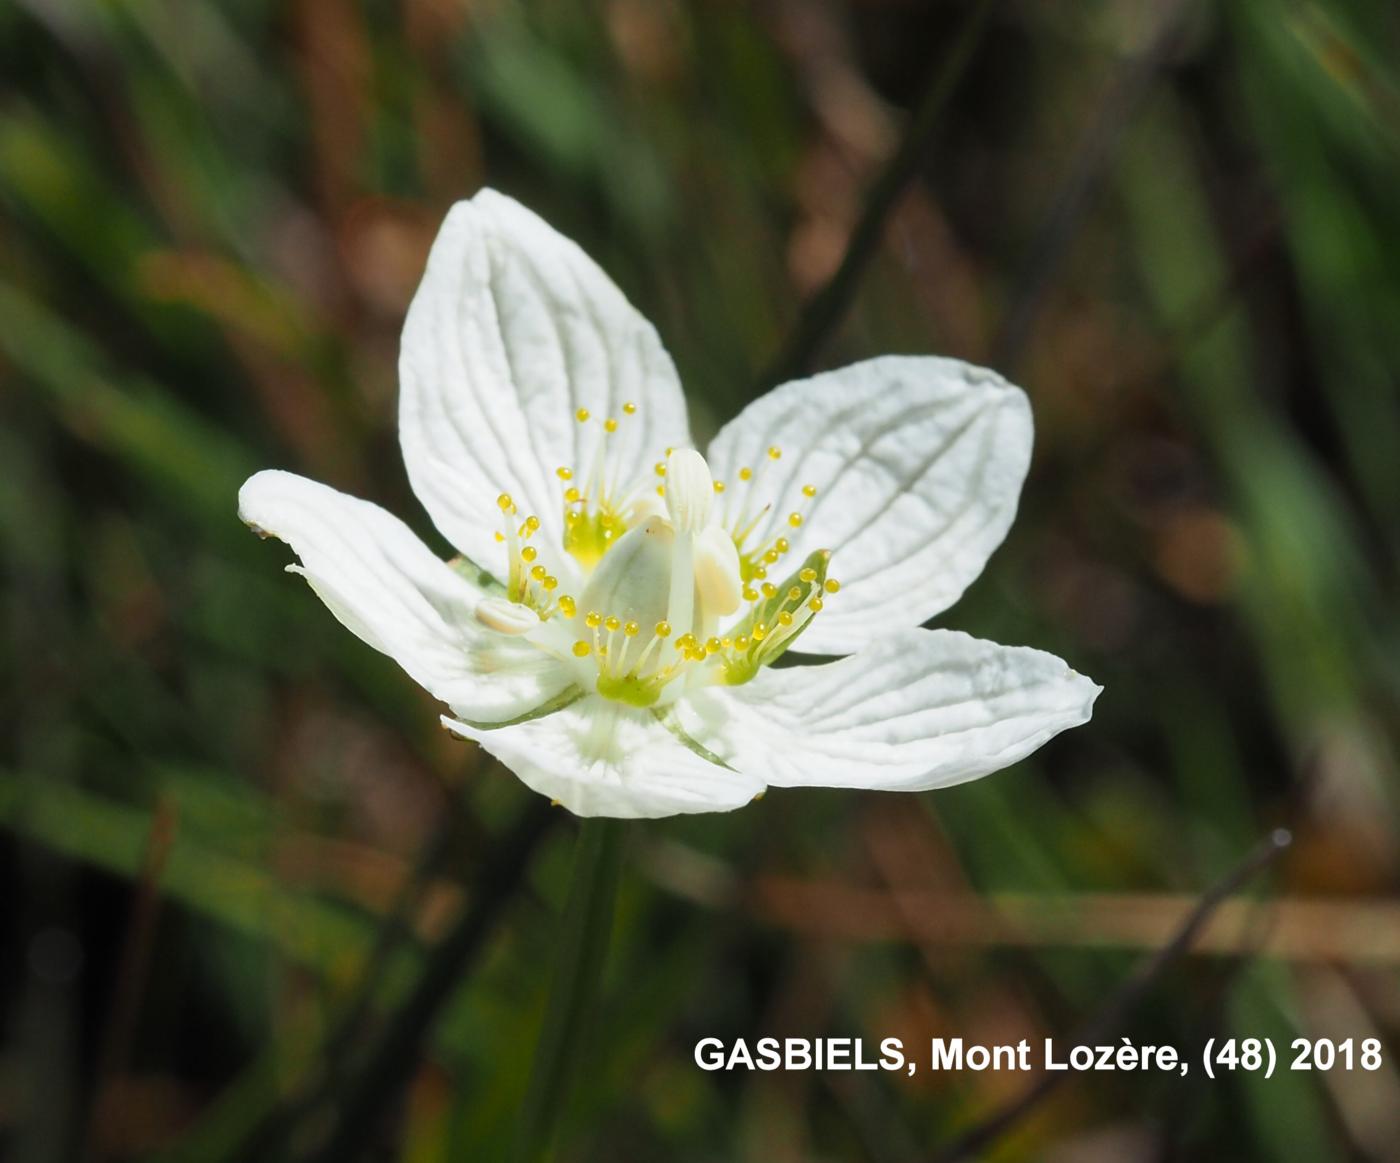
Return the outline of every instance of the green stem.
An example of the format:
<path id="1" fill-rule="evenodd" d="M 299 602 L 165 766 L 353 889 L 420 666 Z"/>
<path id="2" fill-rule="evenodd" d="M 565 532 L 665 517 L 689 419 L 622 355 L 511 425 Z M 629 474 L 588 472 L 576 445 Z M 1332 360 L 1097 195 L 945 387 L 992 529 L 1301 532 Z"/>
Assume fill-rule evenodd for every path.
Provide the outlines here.
<path id="1" fill-rule="evenodd" d="M 514 1163 L 535 1163 L 546 1158 L 566 1096 L 571 1075 L 578 1059 L 580 1042 L 595 1004 L 611 932 L 624 837 L 623 820 L 596 818 L 583 820 L 557 945 L 558 953 L 548 1004 L 516 1135 Z"/>

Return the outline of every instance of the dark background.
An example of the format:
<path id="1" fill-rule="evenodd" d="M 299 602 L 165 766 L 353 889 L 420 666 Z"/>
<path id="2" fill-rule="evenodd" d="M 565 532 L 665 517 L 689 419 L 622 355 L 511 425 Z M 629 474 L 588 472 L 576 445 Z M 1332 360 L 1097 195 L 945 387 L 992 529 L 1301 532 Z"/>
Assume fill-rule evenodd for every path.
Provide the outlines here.
<path id="1" fill-rule="evenodd" d="M 650 822 L 633 830 L 604 1002 L 565 1122 L 566 1160 L 923 1161 L 1031 1081 L 1014 1075 L 703 1074 L 690 1059 L 699 1036 L 1071 1038 L 1175 931 L 1200 893 L 1280 824 L 1297 841 L 1149 985 L 1110 1032 L 1192 1049 L 1209 1037 L 1381 1039 L 1383 1069 L 1219 1078 L 1106 1075 L 1070 1082 L 995 1143 L 997 1159 L 1400 1158 L 1396 567 L 1400 548 L 1400 9 L 1388 0 L 1053 3 L 320 0 L 232 3 L 0 1 L 0 504 L 6 627 L 0 789 L 1 1153 L 6 1159 L 200 1161 L 299 1158 L 335 1118 L 306 1099 L 308 1078 L 392 1017 L 529 792 L 438 729 L 438 707 L 389 662 L 347 634 L 234 516 L 237 485 L 259 467 L 288 467 L 389 506 L 445 552 L 407 487 L 394 428 L 397 331 L 445 208 L 487 183 L 518 197 L 588 249 L 657 325 L 683 373 L 701 439 L 785 369 L 827 367 L 886 352 L 939 352 L 991 364 L 1028 388 L 1039 434 L 1019 521 L 985 575 L 941 623 L 1054 651 L 1105 685 L 1094 719 L 1007 773 L 928 796 L 778 791 L 734 815 Z M 554 827 L 419 1054 L 401 1056 L 367 1155 L 414 1162 L 501 1158 L 535 1045 L 574 828 Z M 873 190 L 897 191 L 846 278 L 849 310 L 803 313 L 840 264 Z"/>

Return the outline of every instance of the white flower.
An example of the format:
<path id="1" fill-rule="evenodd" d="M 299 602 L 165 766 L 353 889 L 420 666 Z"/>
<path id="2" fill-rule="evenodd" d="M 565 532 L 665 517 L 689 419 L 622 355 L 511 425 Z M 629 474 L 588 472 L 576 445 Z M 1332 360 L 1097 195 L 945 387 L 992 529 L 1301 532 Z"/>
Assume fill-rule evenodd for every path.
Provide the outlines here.
<path id="1" fill-rule="evenodd" d="M 1029 460 L 1033 429 L 1025 394 L 992 372 L 949 359 L 888 356 L 778 387 L 726 425 L 703 456 L 692 449 L 678 376 L 656 333 L 585 253 L 516 202 L 488 189 L 449 212 L 406 320 L 401 351 L 400 437 L 411 484 L 437 526 L 463 556 L 443 563 L 402 522 L 376 506 L 282 471 L 259 472 L 240 491 L 241 519 L 293 546 L 305 578 L 339 620 L 452 708 L 451 731 L 479 742 L 530 786 L 580 815 L 643 816 L 734 809 L 772 785 L 922 790 L 974 779 L 1017 761 L 1062 730 L 1087 721 L 1099 687 L 1050 654 L 918 627 L 956 601 L 1009 529 Z M 821 665 L 770 667 L 787 650 L 849 656 Z"/>

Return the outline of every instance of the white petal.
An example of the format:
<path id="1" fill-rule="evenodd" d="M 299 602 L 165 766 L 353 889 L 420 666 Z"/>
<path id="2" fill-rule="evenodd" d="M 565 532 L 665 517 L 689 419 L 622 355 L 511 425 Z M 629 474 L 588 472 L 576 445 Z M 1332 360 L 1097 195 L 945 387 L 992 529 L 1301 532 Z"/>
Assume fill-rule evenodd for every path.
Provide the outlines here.
<path id="1" fill-rule="evenodd" d="M 683 399 L 674 367 L 655 332 L 602 271 L 579 248 L 517 202 L 486 189 L 451 209 L 437 238 L 405 324 L 400 360 L 400 438 L 412 486 L 442 533 L 481 566 L 499 574 L 501 553 L 493 537 L 500 515 L 494 504 L 500 492 L 511 494 L 521 514 L 537 514 L 554 544 L 561 536 L 563 488 L 555 469 L 572 468 L 575 484 L 584 488 L 606 417 L 619 420 L 617 431 L 607 438 L 609 461 L 621 484 L 645 478 L 667 447 L 690 444 Z M 580 407 L 591 411 L 590 423 L 580 425 L 574 417 Z M 634 416 L 622 412 L 628 401 L 638 406 Z"/>
<path id="2" fill-rule="evenodd" d="M 788 561 L 799 562 L 814 549 L 832 549 L 830 572 L 843 586 L 793 648 L 814 653 L 849 653 L 880 634 L 902 626 L 916 626 L 950 606 L 980 572 L 1012 522 L 1031 455 L 1032 423 L 1026 395 L 994 373 L 956 360 L 929 357 L 884 357 L 781 386 L 752 404 L 722 429 L 707 453 L 715 478 L 724 481 L 731 516 L 751 493 L 755 508 L 771 500 L 773 506 L 746 545 L 761 545 L 780 535 L 792 542 Z M 752 487 L 737 483 L 740 467 L 756 469 Z M 791 512 L 804 514 L 800 528 L 787 523 Z M 766 457 L 772 445 L 782 450 L 780 461 Z M 819 490 L 811 500 L 801 490 L 809 483 Z"/>
<path id="3" fill-rule="evenodd" d="M 677 740 L 648 711 L 618 704 L 593 695 L 554 713 L 519 725 L 483 730 L 444 718 L 444 725 L 455 734 L 478 741 L 532 789 L 555 800 L 578 816 L 662 817 L 676 814 L 733 810 L 751 801 L 763 788 L 762 782 L 705 760 Z"/>
<path id="4" fill-rule="evenodd" d="M 240 490 L 239 515 L 250 527 L 289 543 L 303 564 L 287 568 L 302 573 L 333 614 L 363 641 L 396 660 L 410 676 L 464 717 L 483 722 L 501 722 L 529 712 L 562 693 L 571 681 L 566 668 L 521 639 L 493 633 L 473 618 L 482 591 L 431 552 L 403 523 L 380 507 L 287 472 L 263 471 L 250 478 Z"/>
<path id="5" fill-rule="evenodd" d="M 983 776 L 1020 760 L 1061 731 L 1088 721 L 1099 687 L 1051 654 L 1028 648 L 999 646 L 955 631 L 913 629 L 894 634 L 849 657 L 822 665 L 765 670 L 749 683 L 736 687 L 714 687 L 692 694 L 675 708 L 681 726 L 698 742 L 735 767 L 773 786 L 835 786 L 908 791 L 947 786 Z"/>

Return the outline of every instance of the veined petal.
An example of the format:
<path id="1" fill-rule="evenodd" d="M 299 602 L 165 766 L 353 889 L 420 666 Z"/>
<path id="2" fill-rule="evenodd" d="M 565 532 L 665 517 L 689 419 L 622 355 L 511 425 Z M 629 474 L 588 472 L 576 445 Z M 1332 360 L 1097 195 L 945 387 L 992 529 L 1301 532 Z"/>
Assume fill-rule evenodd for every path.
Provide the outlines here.
<path id="1" fill-rule="evenodd" d="M 728 483 L 731 498 L 741 468 L 763 466 L 753 477 L 754 502 L 773 504 L 754 530 L 751 543 L 764 544 L 779 535 L 789 538 L 794 561 L 821 547 L 834 551 L 829 570 L 844 587 L 793 649 L 842 655 L 895 628 L 918 625 L 950 606 L 979 574 L 1013 520 L 1031 452 L 1032 420 L 1025 394 L 993 372 L 951 359 L 928 357 L 882 357 L 781 386 L 748 406 L 718 434 L 707 455 L 715 478 Z M 768 448 L 781 449 L 781 460 L 768 458 Z M 802 514 L 797 528 L 788 523 L 791 513 Z M 804 495 L 804 486 L 815 486 L 815 496 Z"/>
<path id="2" fill-rule="evenodd" d="M 518 725 L 484 730 L 444 717 L 444 725 L 456 735 L 475 740 L 508 767 L 531 789 L 556 801 L 578 816 L 652 818 L 687 813 L 726 811 L 745 805 L 764 789 L 762 781 L 705 760 L 678 741 L 649 711 L 615 703 L 593 695 L 547 716 Z"/>
<path id="3" fill-rule="evenodd" d="M 294 474 L 266 470 L 250 478 L 240 490 L 239 515 L 250 527 L 289 543 L 302 562 L 288 569 L 302 574 L 334 615 L 363 641 L 393 658 L 412 677 L 461 716 L 480 722 L 497 722 L 518 717 L 560 695 L 572 681 L 567 668 L 519 638 L 491 632 L 472 615 L 483 594 L 477 587 L 431 552 L 402 522 L 379 507 Z"/>
<path id="4" fill-rule="evenodd" d="M 983 776 L 1020 760 L 1059 732 L 1087 721 L 1100 687 L 1053 655 L 1030 648 L 1001 646 L 954 631 L 912 629 L 886 637 L 855 654 L 828 664 L 763 671 L 748 684 L 703 689 L 676 704 L 678 724 L 695 740 L 733 766 L 774 786 L 833 786 L 912 791 L 952 785 Z"/>
<path id="5" fill-rule="evenodd" d="M 552 544 L 560 541 L 563 503 L 557 468 L 571 468 L 575 485 L 587 488 L 599 441 L 606 439 L 609 488 L 645 479 L 662 448 L 691 443 L 677 374 L 655 331 L 592 260 L 533 213 L 505 195 L 487 190 L 453 207 L 442 226 L 405 322 L 400 359 L 400 437 L 412 487 L 443 534 L 480 565 L 499 569 L 494 534 L 500 519 L 495 500 L 502 492 L 512 495 L 521 513 L 538 515 Z M 589 423 L 578 422 L 579 408 L 589 411 Z M 610 434 L 603 427 L 609 418 L 618 422 Z"/>

